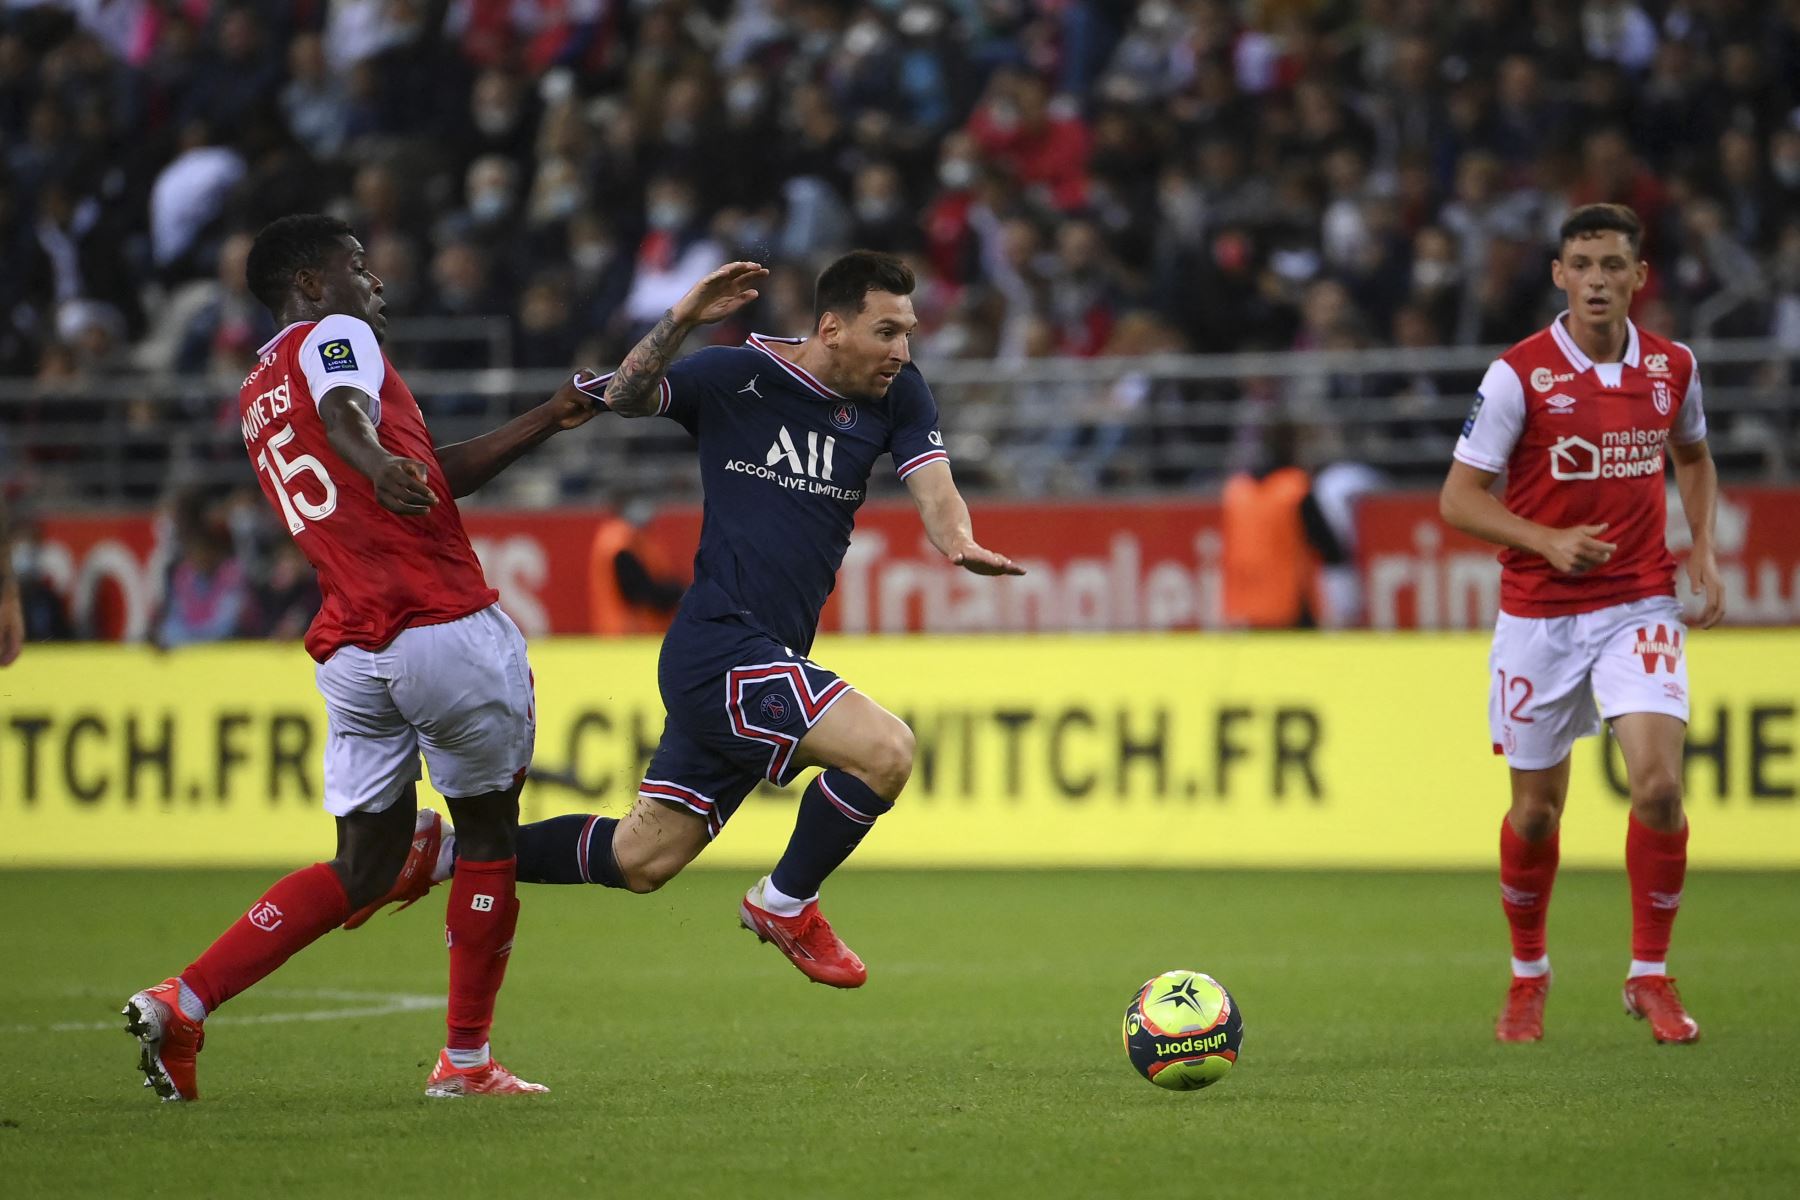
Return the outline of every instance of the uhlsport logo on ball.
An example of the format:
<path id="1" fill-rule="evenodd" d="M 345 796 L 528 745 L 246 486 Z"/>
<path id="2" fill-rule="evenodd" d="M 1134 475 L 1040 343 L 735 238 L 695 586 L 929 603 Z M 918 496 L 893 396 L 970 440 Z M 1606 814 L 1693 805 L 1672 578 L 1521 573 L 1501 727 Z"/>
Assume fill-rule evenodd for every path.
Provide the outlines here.
<path id="1" fill-rule="evenodd" d="M 1209 1086 L 1224 1078 L 1235 1064 L 1243 1036 L 1242 1014 L 1232 997 L 1220 983 L 1204 973 L 1176 969 L 1151 978 L 1135 993 L 1127 1007 L 1123 1025 L 1125 1047 L 1132 1064 L 1142 1076 L 1158 1086 L 1171 1090 L 1195 1090 Z"/>

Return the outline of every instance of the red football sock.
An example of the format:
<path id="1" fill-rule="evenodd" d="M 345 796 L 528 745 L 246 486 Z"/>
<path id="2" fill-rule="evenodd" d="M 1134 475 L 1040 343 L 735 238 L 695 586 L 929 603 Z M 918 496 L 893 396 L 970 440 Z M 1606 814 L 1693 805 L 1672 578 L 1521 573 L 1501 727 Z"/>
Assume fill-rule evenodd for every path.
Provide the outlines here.
<path id="1" fill-rule="evenodd" d="M 235 922 L 179 977 L 199 997 L 209 1013 L 275 971 L 294 954 L 343 923 L 349 914 L 348 898 L 337 875 L 327 863 L 317 863 L 278 880 L 246 914 Z"/>
<path id="2" fill-rule="evenodd" d="M 1665 961 L 1684 885 L 1689 830 L 1686 824 L 1676 833 L 1659 832 L 1642 824 L 1633 814 L 1629 820 L 1626 844 L 1626 864 L 1630 886 L 1633 917 L 1632 958 L 1651 963 Z"/>
<path id="3" fill-rule="evenodd" d="M 1559 858 L 1560 830 L 1537 842 L 1528 842 L 1515 831 L 1509 821 L 1503 819 L 1500 840 L 1500 885 L 1503 909 L 1510 925 L 1513 957 L 1525 961 L 1541 960 L 1546 952 L 1546 919 Z"/>
<path id="4" fill-rule="evenodd" d="M 485 862 L 458 861 L 447 906 L 446 933 L 450 959 L 447 1048 L 453 1050 L 478 1050 L 487 1043 L 497 994 L 502 984 L 516 926 L 518 906 L 515 896 L 516 858 Z"/>

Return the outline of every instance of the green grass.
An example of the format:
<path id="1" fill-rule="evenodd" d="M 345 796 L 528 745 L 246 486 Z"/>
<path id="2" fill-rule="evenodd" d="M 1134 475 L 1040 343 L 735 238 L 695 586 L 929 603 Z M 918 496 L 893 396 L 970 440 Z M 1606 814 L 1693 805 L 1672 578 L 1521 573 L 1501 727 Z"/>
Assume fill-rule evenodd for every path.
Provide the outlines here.
<path id="1" fill-rule="evenodd" d="M 0 1170 L 6 1196 L 718 1196 L 1498 1196 L 1792 1196 L 1800 1130 L 1800 876 L 1702 873 L 1689 878 L 1674 962 L 1706 1038 L 1696 1047 L 1660 1047 L 1618 1007 L 1629 919 L 1621 875 L 1569 873 L 1559 880 L 1550 931 L 1558 975 L 1543 1045 L 1497 1047 L 1490 1028 L 1505 982 L 1504 931 L 1487 875 L 1200 872 L 851 873 L 832 884 L 828 912 L 872 966 L 869 986 L 850 994 L 811 985 L 733 922 L 744 874 L 696 871 L 650 898 L 586 888 L 530 889 L 495 1039 L 504 1062 L 555 1089 L 548 1098 L 428 1102 L 419 1092 L 443 1030 L 436 1006 L 346 1020 L 245 1023 L 244 1018 L 375 1003 L 326 993 L 440 994 L 445 966 L 435 902 L 318 944 L 210 1023 L 199 1105 L 160 1105 L 136 1084 L 132 1043 L 114 1028 L 50 1031 L 58 1023 L 107 1023 L 127 993 L 180 967 L 262 889 L 261 872 L 0 873 L 0 1022 L 10 1035 L 0 1067 Z M 1143 978 L 1176 965 L 1208 970 L 1232 989 L 1247 1018 L 1243 1057 L 1228 1081 L 1200 1094 L 1164 1094 L 1131 1073 L 1119 1041 L 1123 1005 Z"/>

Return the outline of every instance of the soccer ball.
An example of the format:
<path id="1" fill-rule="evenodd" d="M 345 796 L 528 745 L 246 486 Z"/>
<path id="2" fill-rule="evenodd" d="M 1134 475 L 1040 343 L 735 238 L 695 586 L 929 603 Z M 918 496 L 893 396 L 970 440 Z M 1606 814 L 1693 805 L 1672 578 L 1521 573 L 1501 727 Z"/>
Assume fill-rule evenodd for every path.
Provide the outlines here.
<path id="1" fill-rule="evenodd" d="M 1202 1089 L 1222 1080 L 1235 1064 L 1243 1033 L 1242 1015 L 1235 1001 L 1222 985 L 1204 973 L 1175 969 L 1152 978 L 1139 989 L 1128 1004 L 1123 1025 L 1125 1047 L 1133 1066 L 1143 1077 L 1159 1087 L 1181 1091 Z"/>

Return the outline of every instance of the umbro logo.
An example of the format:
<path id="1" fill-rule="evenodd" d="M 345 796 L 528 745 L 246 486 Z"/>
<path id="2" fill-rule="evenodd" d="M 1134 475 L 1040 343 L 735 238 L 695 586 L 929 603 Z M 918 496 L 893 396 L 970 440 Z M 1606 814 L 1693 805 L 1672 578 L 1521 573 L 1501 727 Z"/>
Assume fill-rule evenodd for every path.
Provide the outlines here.
<path id="1" fill-rule="evenodd" d="M 1559 393 L 1546 399 L 1545 404 L 1553 413 L 1570 413 L 1577 402 L 1575 398 L 1563 393 Z"/>
<path id="2" fill-rule="evenodd" d="M 751 378 L 742 389 L 741 387 L 736 394 L 751 394 L 760 399 L 763 398 L 757 386 L 757 382 L 761 375 L 756 375 Z"/>

